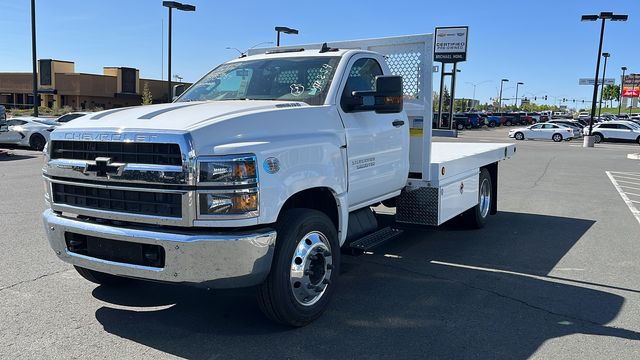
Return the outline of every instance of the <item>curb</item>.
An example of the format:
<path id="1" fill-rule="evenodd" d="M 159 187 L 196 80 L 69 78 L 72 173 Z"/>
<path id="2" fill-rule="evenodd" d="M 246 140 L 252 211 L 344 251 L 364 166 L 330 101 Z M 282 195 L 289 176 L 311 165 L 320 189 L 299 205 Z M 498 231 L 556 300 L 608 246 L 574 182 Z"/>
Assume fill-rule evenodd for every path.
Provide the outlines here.
<path id="1" fill-rule="evenodd" d="M 632 154 L 628 154 L 627 157 L 629 159 L 636 160 L 640 160 L 640 153 L 634 153 Z"/>

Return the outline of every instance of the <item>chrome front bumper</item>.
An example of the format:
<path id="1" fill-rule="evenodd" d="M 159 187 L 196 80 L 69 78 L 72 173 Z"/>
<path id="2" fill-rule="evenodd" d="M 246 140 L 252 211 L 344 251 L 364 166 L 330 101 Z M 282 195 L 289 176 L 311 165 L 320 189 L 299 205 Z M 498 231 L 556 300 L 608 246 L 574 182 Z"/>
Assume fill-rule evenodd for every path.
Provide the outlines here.
<path id="1" fill-rule="evenodd" d="M 118 227 L 90 222 L 62 216 L 48 209 L 42 214 L 48 240 L 52 248 L 61 260 L 77 266 L 101 272 L 122 276 L 157 281 L 180 283 L 194 283 L 211 288 L 226 288 L 252 286 L 263 282 L 270 270 L 275 245 L 276 233 L 273 229 L 262 229 L 249 232 L 234 232 L 216 233 L 197 231 L 165 232 L 134 228 Z M 150 267 L 105 260 L 70 252 L 66 246 L 65 237 L 66 232 L 81 234 L 114 240 L 156 245 L 163 247 L 165 254 L 165 264 L 163 268 Z"/>

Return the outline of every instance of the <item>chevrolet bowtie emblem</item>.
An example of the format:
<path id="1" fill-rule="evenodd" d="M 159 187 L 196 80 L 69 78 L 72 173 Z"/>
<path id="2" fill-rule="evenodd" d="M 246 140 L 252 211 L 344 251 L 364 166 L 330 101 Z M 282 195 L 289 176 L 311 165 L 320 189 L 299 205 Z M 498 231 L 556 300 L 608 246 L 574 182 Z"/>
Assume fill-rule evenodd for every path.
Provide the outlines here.
<path id="1" fill-rule="evenodd" d="M 124 164 L 111 164 L 111 158 L 105 157 L 98 157 L 92 162 L 88 162 L 84 172 L 86 173 L 91 172 L 95 172 L 96 176 L 101 177 L 105 177 L 109 174 L 118 174 L 120 169 Z"/>

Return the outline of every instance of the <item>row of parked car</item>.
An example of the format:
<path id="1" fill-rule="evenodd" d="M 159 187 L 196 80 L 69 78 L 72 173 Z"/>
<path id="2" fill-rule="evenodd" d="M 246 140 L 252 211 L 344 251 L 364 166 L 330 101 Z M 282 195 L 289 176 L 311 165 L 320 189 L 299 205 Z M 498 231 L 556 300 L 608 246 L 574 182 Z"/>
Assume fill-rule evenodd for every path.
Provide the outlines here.
<path id="1" fill-rule="evenodd" d="M 5 111 L 0 114 L 0 144 L 29 147 L 31 149 L 40 151 L 44 148 L 49 139 L 49 135 L 57 126 L 89 113 L 83 112 L 76 112 L 66 114 L 57 118 L 52 118 L 25 116 L 7 118 Z"/>
<path id="2" fill-rule="evenodd" d="M 565 140 L 569 140 L 583 136 L 588 135 L 590 130 L 588 120 L 582 119 L 575 120 L 563 119 L 554 119 L 546 122 L 532 125 L 527 127 L 509 130 L 509 137 L 519 140 L 532 139 L 547 139 L 559 142 Z M 634 142 L 640 144 L 640 118 L 632 118 L 623 119 L 613 118 L 608 120 L 600 119 L 594 123 L 591 132 L 596 143 L 600 143 L 604 141 L 621 142 Z"/>
<path id="3" fill-rule="evenodd" d="M 472 112 L 468 113 L 455 113 L 453 119 L 455 128 L 459 130 L 477 128 L 485 126 L 490 127 L 527 125 L 547 121 L 552 117 L 550 112 L 545 113 L 507 112 L 483 113 Z M 434 114 L 433 127 L 438 128 L 439 119 L 438 114 Z M 443 114 L 444 123 L 445 127 L 448 126 L 448 114 Z"/>

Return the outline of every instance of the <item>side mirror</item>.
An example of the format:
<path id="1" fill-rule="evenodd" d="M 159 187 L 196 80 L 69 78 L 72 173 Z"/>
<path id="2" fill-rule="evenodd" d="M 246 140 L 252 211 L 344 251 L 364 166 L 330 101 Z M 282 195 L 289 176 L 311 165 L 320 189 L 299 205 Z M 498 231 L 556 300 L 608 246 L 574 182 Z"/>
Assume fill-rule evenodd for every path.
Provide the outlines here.
<path id="1" fill-rule="evenodd" d="M 0 132 L 7 132 L 8 130 L 8 125 L 6 123 L 2 123 L 1 125 L 0 123 Z"/>
<path id="2" fill-rule="evenodd" d="M 376 76 L 375 81 L 375 91 L 353 91 L 352 98 L 346 106 L 348 111 L 356 112 L 357 111 L 374 111 L 377 113 L 397 113 L 403 111 L 403 101 L 402 76 Z"/>
<path id="3" fill-rule="evenodd" d="M 185 85 L 183 84 L 177 84 L 179 85 L 174 85 L 172 91 L 172 99 L 174 100 L 178 98 L 185 90 Z"/>

